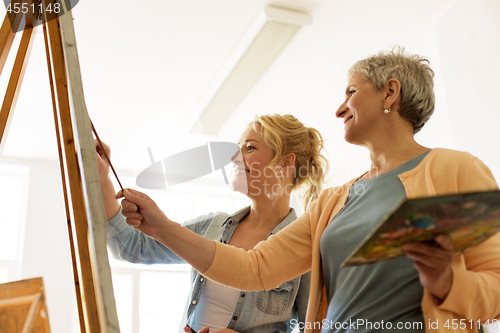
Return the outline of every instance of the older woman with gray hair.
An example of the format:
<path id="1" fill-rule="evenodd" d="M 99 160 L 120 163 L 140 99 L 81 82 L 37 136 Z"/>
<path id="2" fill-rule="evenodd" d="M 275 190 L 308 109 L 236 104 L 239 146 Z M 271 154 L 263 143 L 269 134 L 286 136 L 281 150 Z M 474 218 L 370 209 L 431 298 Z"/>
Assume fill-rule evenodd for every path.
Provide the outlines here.
<path id="1" fill-rule="evenodd" d="M 466 253 L 455 253 L 451 239 L 443 234 L 435 238 L 436 246 L 420 243 L 404 244 L 405 257 L 363 266 L 340 268 L 340 264 L 373 229 L 377 224 L 401 199 L 499 189 L 491 171 L 479 160 L 468 153 L 438 148 L 431 149 L 416 143 L 414 136 L 432 115 L 434 109 L 433 72 L 425 58 L 406 54 L 400 49 L 375 55 L 354 64 L 350 70 L 344 101 L 335 114 L 345 123 L 345 141 L 368 148 L 372 165 L 367 172 L 342 186 L 325 190 L 300 218 L 283 230 L 248 251 L 202 239 L 173 223 L 144 195 L 125 190 L 123 208 L 129 223 L 140 230 L 147 230 L 157 239 L 189 262 L 207 277 L 230 286 L 247 290 L 268 290 L 311 269 L 311 289 L 306 323 L 297 323 L 308 332 L 368 332 L 372 331 L 437 332 L 476 332 L 476 323 L 491 322 L 500 316 L 500 234 L 496 234 L 476 248 Z"/>

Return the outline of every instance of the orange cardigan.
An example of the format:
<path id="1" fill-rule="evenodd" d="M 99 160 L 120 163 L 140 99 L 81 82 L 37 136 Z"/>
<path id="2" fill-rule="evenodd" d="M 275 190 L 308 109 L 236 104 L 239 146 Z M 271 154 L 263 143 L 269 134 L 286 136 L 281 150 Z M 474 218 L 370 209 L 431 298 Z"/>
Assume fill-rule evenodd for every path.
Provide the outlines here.
<path id="1" fill-rule="evenodd" d="M 247 251 L 215 242 L 216 250 L 214 259 L 208 270 L 202 273 L 207 277 L 224 284 L 244 290 L 271 290 L 284 282 L 311 270 L 310 294 L 305 326 L 307 333 L 318 331 L 326 316 L 327 302 L 321 266 L 320 238 L 327 225 L 343 207 L 354 180 L 342 186 L 328 189 L 322 192 L 319 199 L 312 203 L 304 214 L 277 234 L 257 244 L 253 250 Z M 452 288 L 444 301 L 440 304 L 426 289 L 421 303 L 424 319 L 424 327 L 427 332 L 477 332 L 469 320 L 484 322 L 500 317 L 500 233 L 497 233 L 478 247 L 464 254 L 456 254 L 452 263 L 453 277 Z M 398 176 L 402 182 L 408 198 L 410 198 L 499 189 L 490 171 L 480 160 L 469 154 L 452 150 L 436 148 L 431 151 L 417 167 Z M 449 318 L 448 324 L 457 323 L 458 329 L 443 327 Z M 460 319 L 466 324 L 467 329 L 460 329 Z M 438 329 L 431 328 L 429 324 L 437 321 Z"/>

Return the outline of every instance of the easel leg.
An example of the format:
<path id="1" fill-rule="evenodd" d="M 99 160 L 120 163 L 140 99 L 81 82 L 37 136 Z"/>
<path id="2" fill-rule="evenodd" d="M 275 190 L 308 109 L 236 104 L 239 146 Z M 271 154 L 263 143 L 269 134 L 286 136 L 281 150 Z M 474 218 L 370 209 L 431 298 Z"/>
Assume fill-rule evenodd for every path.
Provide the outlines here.
<path id="1" fill-rule="evenodd" d="M 0 112 L 0 142 L 8 131 L 17 100 L 21 87 L 31 51 L 36 30 L 36 27 L 27 27 L 24 31 L 15 61 L 14 65 Z M 4 142 L 0 143 L 0 156 L 3 150 Z M 9 24 L 8 20 L 6 17 L 7 24 Z"/>
<path id="2" fill-rule="evenodd" d="M 63 191 L 69 238 L 70 248 L 73 267 L 73 272 L 79 319 L 81 333 L 86 333 L 85 320 L 84 316 L 82 298 L 80 286 L 79 276 L 76 264 L 77 263 L 71 216 L 70 206 L 67 189 L 65 181 L 66 177 L 64 170 L 64 158 L 62 148 L 61 139 L 58 133 L 60 133 L 58 115 L 56 105 L 56 97 L 54 89 L 52 66 L 48 38 L 46 22 L 43 25 L 44 39 L 47 59 L 47 63 L 51 93 L 54 117 L 59 156 L 61 175 L 63 182 Z"/>
<path id="3" fill-rule="evenodd" d="M 2 26 L 0 30 L 0 74 L 2 73 L 4 66 L 13 43 L 15 35 L 20 23 L 22 19 L 22 15 L 13 13 L 7 13 L 3 22 Z M 15 0 L 17 1 L 12 1 L 12 5 L 19 2 L 19 0 Z"/>
<path id="4" fill-rule="evenodd" d="M 75 141 L 71 120 L 71 114 L 67 79 L 60 31 L 58 26 L 59 18 L 54 19 L 48 18 L 47 23 L 50 51 L 55 88 L 55 99 L 57 103 L 57 113 L 60 141 L 63 145 L 59 147 L 64 156 L 66 169 L 61 171 L 67 176 L 63 180 L 72 203 L 71 209 L 76 236 L 72 235 L 77 241 L 77 247 L 79 267 L 75 261 L 74 263 L 79 268 L 80 284 L 85 321 L 87 332 L 96 333 L 102 332 L 98 314 L 96 294 L 93 282 L 94 281 L 89 250 L 88 235 L 89 231 L 81 178 L 76 154 Z M 46 8 L 48 2 L 44 1 L 43 7 Z"/>
<path id="5" fill-rule="evenodd" d="M 98 173 L 96 168 L 95 153 L 85 106 L 71 13 L 67 13 L 60 22 L 53 12 L 44 12 L 44 30 L 55 120 L 60 157 L 70 241 L 74 268 L 81 331 L 85 333 L 118 333 L 119 328 L 112 288 L 111 275 L 107 259 L 104 211 L 98 185 Z M 0 114 L 0 144 L 8 128 L 21 86 L 33 42 L 35 28 L 30 27 L 25 28 Z M 3 68 L 15 36 L 13 32 L 18 30 L 22 15 L 7 16 L 0 30 L 0 73 Z M 43 8 L 53 8 L 57 0 L 43 0 Z M 39 313 L 44 320 L 45 331 L 49 330 L 46 309 Z M 26 22 L 36 22 L 37 16 L 26 17 Z M 89 221 L 94 221 L 93 229 L 89 229 Z M 24 0 L 13 0 L 11 4 L 18 3 Z M 73 101 L 74 111 L 69 107 Z M 35 4 L 34 0 L 26 0 L 30 3 Z M 73 90 L 70 95 L 70 81 Z"/>

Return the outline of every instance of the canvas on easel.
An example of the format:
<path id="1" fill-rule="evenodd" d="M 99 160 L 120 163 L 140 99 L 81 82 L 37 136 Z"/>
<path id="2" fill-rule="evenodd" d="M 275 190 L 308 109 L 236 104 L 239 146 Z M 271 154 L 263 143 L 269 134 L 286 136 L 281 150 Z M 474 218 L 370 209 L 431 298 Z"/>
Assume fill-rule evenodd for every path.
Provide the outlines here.
<path id="1" fill-rule="evenodd" d="M 19 333 L 50 333 L 48 315 L 45 300 L 44 286 L 42 277 L 31 279 L 0 284 L 0 332 Z"/>
<path id="2" fill-rule="evenodd" d="M 107 252 L 106 221 L 100 188 L 95 149 L 88 115 L 85 103 L 72 16 L 67 0 L 12 0 L 9 4 L 11 11 L 7 10 L 7 14 L 0 29 L 0 75 L 3 69 L 17 32 L 22 30 L 22 37 L 0 112 L 0 154 L 21 87 L 37 27 L 42 24 L 45 43 L 47 65 L 51 91 L 65 205 L 67 220 L 61 222 L 61 227 L 67 226 L 73 266 L 75 288 L 80 324 L 80 332 L 85 333 L 118 333 L 119 329 Z"/>

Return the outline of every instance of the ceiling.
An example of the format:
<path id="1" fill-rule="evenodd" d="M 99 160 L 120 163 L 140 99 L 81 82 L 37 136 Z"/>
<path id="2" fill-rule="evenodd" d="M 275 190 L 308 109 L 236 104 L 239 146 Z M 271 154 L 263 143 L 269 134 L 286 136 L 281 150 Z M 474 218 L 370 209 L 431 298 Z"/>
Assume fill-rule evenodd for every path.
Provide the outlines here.
<path id="1" fill-rule="evenodd" d="M 440 67 L 441 61 L 435 31 L 437 22 L 456 5 L 467 0 L 341 0 L 292 0 L 284 1 L 256 0 L 192 0 L 110 1 L 84 0 L 73 9 L 73 14 L 88 112 L 102 140 L 111 145 L 116 166 L 120 170 L 141 170 L 150 164 L 147 147 L 151 147 L 156 160 L 212 140 L 237 141 L 244 126 L 257 113 L 292 113 L 309 126 L 317 127 L 325 136 L 331 161 L 341 179 L 366 169 L 367 157 L 362 149 L 348 145 L 343 140 L 343 124 L 334 117 L 334 112 L 342 102 L 347 70 L 353 62 L 377 51 L 390 49 L 395 45 L 404 45 L 408 51 L 427 55 L 436 73 L 436 95 L 445 96 Z M 313 18 L 312 24 L 303 27 L 226 123 L 216 138 L 190 132 L 199 99 L 224 65 L 234 47 L 256 15 L 267 4 L 309 13 Z M 5 149 L 5 156 L 47 160 L 57 159 L 57 154 L 42 35 L 38 33 Z M 454 146 L 445 103 L 437 103 L 444 111 L 434 116 L 427 132 L 423 131 L 420 141 L 431 146 Z M 5 77 L 1 82 L 5 87 Z"/>

